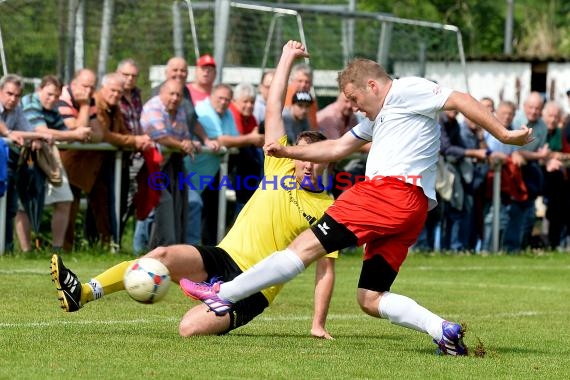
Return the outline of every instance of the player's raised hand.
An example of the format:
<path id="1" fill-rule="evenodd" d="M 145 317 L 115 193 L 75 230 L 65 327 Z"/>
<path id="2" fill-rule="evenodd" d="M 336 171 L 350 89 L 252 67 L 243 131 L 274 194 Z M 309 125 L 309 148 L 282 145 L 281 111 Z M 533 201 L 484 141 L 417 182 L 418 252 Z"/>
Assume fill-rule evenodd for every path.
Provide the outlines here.
<path id="1" fill-rule="evenodd" d="M 301 42 L 293 40 L 289 40 L 284 46 L 283 49 L 283 53 L 289 53 L 295 56 L 295 58 L 308 57 L 309 57 L 309 53 L 307 52 L 306 48 Z"/>
<path id="2" fill-rule="evenodd" d="M 279 158 L 287 157 L 283 154 L 285 154 L 286 147 L 282 145 L 277 142 L 271 142 L 266 144 L 265 144 L 263 148 L 266 156 L 271 156 Z"/>

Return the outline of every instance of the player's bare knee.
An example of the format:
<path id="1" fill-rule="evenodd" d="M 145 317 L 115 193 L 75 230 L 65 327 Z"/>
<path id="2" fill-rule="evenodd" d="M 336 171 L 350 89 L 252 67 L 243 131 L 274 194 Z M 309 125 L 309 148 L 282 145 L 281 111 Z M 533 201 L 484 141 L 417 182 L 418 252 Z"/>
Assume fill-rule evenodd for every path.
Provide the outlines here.
<path id="1" fill-rule="evenodd" d="M 195 324 L 193 324 L 191 320 L 188 320 L 184 319 L 180 322 L 179 327 L 179 335 L 182 337 L 189 337 L 199 335 Z"/>
<path id="2" fill-rule="evenodd" d="M 216 324 L 212 324 L 212 321 L 207 317 L 210 317 L 209 313 L 205 311 L 203 305 L 200 305 L 190 309 L 180 322 L 179 327 L 179 335 L 182 337 L 189 337 L 196 336 L 213 335 L 219 332 L 221 332 Z M 208 313 L 205 318 L 204 313 Z"/>
<path id="3" fill-rule="evenodd" d="M 378 310 L 371 307 L 370 304 L 366 303 L 363 303 L 365 304 L 359 302 L 359 305 L 362 311 L 367 314 L 374 317 L 378 317 Z"/>
<path id="4" fill-rule="evenodd" d="M 380 297 L 378 293 L 374 292 L 368 292 L 370 291 L 363 292 L 359 291 L 357 294 L 357 300 L 360 307 L 363 312 L 371 316 L 376 317 L 380 317 L 378 307 Z"/>

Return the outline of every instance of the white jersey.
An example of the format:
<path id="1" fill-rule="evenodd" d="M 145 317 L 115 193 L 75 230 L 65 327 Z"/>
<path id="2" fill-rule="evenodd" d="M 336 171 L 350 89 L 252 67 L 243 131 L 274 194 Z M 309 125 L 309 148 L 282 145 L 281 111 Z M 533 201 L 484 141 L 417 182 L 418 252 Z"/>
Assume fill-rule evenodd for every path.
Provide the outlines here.
<path id="1" fill-rule="evenodd" d="M 372 142 L 366 166 L 366 175 L 369 179 L 376 177 L 391 176 L 401 178 L 409 183 L 421 186 L 429 201 L 429 209 L 434 208 L 437 204 L 435 191 L 436 169 L 440 147 L 440 129 L 437 119 L 440 112 L 451 93 L 451 89 L 441 87 L 437 84 L 422 78 L 410 77 L 393 80 L 392 85 L 387 95 L 382 108 L 374 121 L 366 119 L 352 129 L 352 133 L 358 138 Z"/>

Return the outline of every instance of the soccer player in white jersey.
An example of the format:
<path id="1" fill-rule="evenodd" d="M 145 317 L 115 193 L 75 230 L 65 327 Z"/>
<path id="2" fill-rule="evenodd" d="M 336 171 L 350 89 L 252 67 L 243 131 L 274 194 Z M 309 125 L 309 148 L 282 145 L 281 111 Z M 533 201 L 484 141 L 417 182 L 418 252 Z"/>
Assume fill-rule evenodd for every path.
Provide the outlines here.
<path id="1" fill-rule="evenodd" d="M 372 142 L 366 169 L 367 180 L 358 183 L 340 196 L 317 223 L 302 233 L 284 250 L 276 252 L 230 282 L 209 284 L 197 283 L 183 279 L 179 283 L 186 294 L 205 303 L 217 314 L 222 315 L 232 309 L 235 302 L 257 291 L 273 284 L 281 284 L 295 277 L 314 261 L 326 253 L 354 245 L 366 244 L 357 295 L 358 303 L 364 312 L 374 317 L 387 319 L 393 323 L 429 334 L 437 345 L 439 353 L 453 355 L 468 355 L 463 340 L 464 330 L 459 324 L 447 321 L 421 306 L 409 297 L 389 292 L 408 251 L 420 233 L 428 211 L 436 205 L 435 184 L 440 134 L 436 116 L 442 110 L 457 110 L 474 122 L 482 126 L 503 143 L 523 145 L 532 139 L 530 129 L 509 131 L 470 95 L 452 90 L 421 78 L 392 79 L 378 63 L 364 59 L 355 59 L 338 75 L 339 87 L 351 102 L 354 109 L 364 113 L 368 118 L 340 138 L 302 146 L 288 147 L 273 143 L 265 144 L 266 155 L 312 161 L 334 162 L 358 150 L 366 143 Z M 295 59 L 308 56 L 304 47 L 299 41 L 289 41 L 284 47 L 277 70 L 284 70 L 292 65 Z"/>

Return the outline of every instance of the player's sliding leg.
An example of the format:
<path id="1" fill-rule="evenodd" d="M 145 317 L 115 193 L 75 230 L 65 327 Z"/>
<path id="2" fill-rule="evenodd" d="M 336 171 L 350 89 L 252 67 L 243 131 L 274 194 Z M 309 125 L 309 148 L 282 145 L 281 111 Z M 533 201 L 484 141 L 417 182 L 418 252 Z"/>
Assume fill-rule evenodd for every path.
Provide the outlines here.
<path id="1" fill-rule="evenodd" d="M 230 314 L 228 313 L 223 316 L 217 316 L 216 314 L 209 312 L 211 310 L 204 304 L 199 304 L 186 312 L 179 324 L 179 332 L 180 336 L 185 337 L 211 335 L 217 335 L 226 333 L 230 328 Z"/>
<path id="2" fill-rule="evenodd" d="M 89 302 L 118 291 L 124 290 L 123 280 L 125 272 L 134 260 L 121 262 L 93 278 L 87 283 L 81 284 L 77 276 L 65 266 L 59 255 L 53 254 L 51 261 L 51 276 L 57 290 L 62 309 L 68 312 L 76 311 Z M 174 245 L 167 247 L 159 247 L 146 254 L 144 257 L 154 258 L 162 262 L 169 270 L 172 281 L 177 282 L 183 277 L 190 278 L 197 281 L 203 281 L 207 276 L 202 259 L 195 247 L 187 245 Z"/>
<path id="3" fill-rule="evenodd" d="M 131 265 L 133 261 L 124 261 L 114 266 L 97 276 L 87 283 L 81 284 L 77 276 L 63 264 L 61 257 L 55 253 L 51 259 L 51 277 L 57 289 L 61 306 L 64 311 L 71 312 L 77 311 L 88 302 L 101 298 L 104 294 L 110 294 L 124 289 L 123 279 L 126 269 Z"/>
<path id="4" fill-rule="evenodd" d="M 186 295 L 194 299 L 205 303 L 216 315 L 220 316 L 225 314 L 231 310 L 234 303 L 270 286 L 287 282 L 303 271 L 305 268 L 303 263 L 295 253 L 288 249 L 275 253 L 256 264 L 252 267 L 229 282 L 216 281 L 209 283 L 198 283 L 185 278 L 181 279 L 179 283 L 181 288 Z M 226 287 L 225 295 L 222 292 L 222 286 Z"/>
<path id="5" fill-rule="evenodd" d="M 180 285 L 185 294 L 190 297 L 203 302 L 218 315 L 223 315 L 231 309 L 234 303 L 270 286 L 284 283 L 292 279 L 302 272 L 308 265 L 326 253 L 312 230 L 308 229 L 299 235 L 291 245 L 285 250 L 276 252 L 253 266 L 229 282 L 199 283 L 186 279 L 180 279 Z M 303 257 L 298 256 L 296 252 L 303 252 Z"/>

